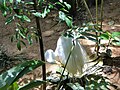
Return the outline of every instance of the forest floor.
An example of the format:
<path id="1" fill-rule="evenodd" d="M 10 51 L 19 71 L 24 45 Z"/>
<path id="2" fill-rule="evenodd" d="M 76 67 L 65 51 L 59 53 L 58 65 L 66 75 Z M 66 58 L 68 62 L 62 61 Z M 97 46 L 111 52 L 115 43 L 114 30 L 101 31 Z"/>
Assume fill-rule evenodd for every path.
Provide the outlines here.
<path id="1" fill-rule="evenodd" d="M 23 46 L 21 51 L 18 50 L 16 46 L 16 42 L 11 43 L 10 38 L 14 33 L 14 31 L 16 27 L 14 22 L 6 26 L 5 25 L 5 19 L 0 13 L 0 21 L 1 19 L 0 26 L 0 45 L 3 46 L 4 50 L 5 50 L 7 55 L 9 56 L 13 56 L 22 57 L 33 59 L 34 58 L 39 59 L 40 56 L 39 51 L 39 47 L 38 43 L 33 43 L 33 45 L 28 45 L 27 48 Z M 55 11 L 52 11 L 46 18 L 41 20 L 41 26 L 43 38 L 44 46 L 44 50 L 51 49 L 55 50 L 56 46 L 57 39 L 58 39 L 62 32 L 66 30 L 67 28 L 65 24 L 64 23 L 58 24 L 57 24 L 58 22 L 56 20 L 58 13 L 57 15 Z M 103 26 L 103 30 L 108 31 L 120 31 L 120 0 L 106 0 L 104 6 L 104 13 Z M 37 68 L 36 70 L 24 76 L 19 82 L 25 81 L 24 82 L 20 84 L 23 84 L 34 78 L 40 78 L 41 76 L 41 68 Z M 106 76 L 111 78 L 111 80 L 115 85 L 120 86 L 120 73 L 120 68 L 117 69 L 113 68 L 113 70 L 114 72 L 109 75 L 105 74 L 108 75 Z M 81 43 L 88 49 L 86 49 L 88 52 L 89 53 L 93 52 L 94 44 L 93 42 L 86 40 L 85 41 L 81 41 Z M 120 57 L 120 47 L 118 46 L 114 47 L 110 47 L 110 48 L 112 51 L 112 57 Z M 52 71 L 55 66 L 48 64 L 47 65 L 47 72 Z M 11 65 L 19 63 L 21 61 L 18 61 L 14 62 L 8 62 L 9 65 L 8 66 L 11 64 Z M 79 25 L 81 21 L 78 19 L 74 22 L 78 25 Z M 36 26 L 33 19 L 33 22 L 30 24 L 28 25 L 32 26 Z M 91 9 L 93 15 L 95 12 L 95 8 L 93 7 Z M 6 67 L 5 65 L 0 71 L 4 70 Z M 110 22 L 113 22 L 113 25 L 109 25 Z M 33 89 L 36 90 L 40 90 L 38 89 Z M 115 90 L 117 89 L 113 89 L 111 90 Z M 119 88 L 118 90 L 120 90 L 120 87 Z M 0 63 L 2 63 L 1 61 Z M 120 61 L 120 58 L 119 59 Z"/>

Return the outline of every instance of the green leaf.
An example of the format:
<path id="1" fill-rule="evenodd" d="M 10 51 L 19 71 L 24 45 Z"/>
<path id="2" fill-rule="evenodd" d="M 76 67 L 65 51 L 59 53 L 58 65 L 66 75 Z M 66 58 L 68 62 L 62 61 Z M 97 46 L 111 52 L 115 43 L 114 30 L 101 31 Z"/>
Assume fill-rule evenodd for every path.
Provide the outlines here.
<path id="1" fill-rule="evenodd" d="M 42 14 L 42 18 L 45 18 L 46 16 L 50 11 L 50 9 L 49 9 L 46 7 L 45 6 L 44 12 Z"/>
<path id="2" fill-rule="evenodd" d="M 51 10 L 47 7 L 45 7 L 42 13 L 38 12 L 32 13 L 34 16 L 38 17 L 42 18 L 40 17 L 45 18 L 50 11 Z"/>
<path id="3" fill-rule="evenodd" d="M 87 76 L 86 79 L 87 84 L 85 86 L 85 90 L 109 90 L 107 87 L 109 84 L 108 80 L 107 82 L 106 80 L 103 76 L 92 74 L 91 74 Z"/>
<path id="4" fill-rule="evenodd" d="M 18 90 L 28 90 L 32 88 L 40 85 L 45 83 L 45 81 L 37 80 L 35 80 L 19 88 Z"/>
<path id="5" fill-rule="evenodd" d="M 32 21 L 25 15 L 21 15 L 15 14 L 16 17 L 20 19 L 22 20 L 20 21 L 24 21 L 23 22 L 25 21 L 30 22 Z"/>
<path id="6" fill-rule="evenodd" d="M 20 3 L 22 1 L 20 0 L 16 0 L 16 2 Z"/>
<path id="7" fill-rule="evenodd" d="M 97 42 L 96 38 L 90 37 L 89 36 L 85 37 L 85 38 L 92 41 Z"/>
<path id="8" fill-rule="evenodd" d="M 41 17 L 43 15 L 39 12 L 34 12 L 36 13 L 32 13 L 33 15 L 37 17 Z"/>
<path id="9" fill-rule="evenodd" d="M 38 3 L 41 8 L 43 2 L 45 1 L 43 0 L 38 0 Z"/>
<path id="10" fill-rule="evenodd" d="M 22 15 L 15 14 L 16 17 L 20 19 L 22 18 Z"/>
<path id="11" fill-rule="evenodd" d="M 21 45 L 20 40 L 18 40 L 17 45 L 18 50 L 21 50 Z"/>
<path id="12" fill-rule="evenodd" d="M 6 89 L 8 90 L 17 90 L 19 87 L 17 83 L 18 82 L 15 82 Z"/>
<path id="13" fill-rule="evenodd" d="M 13 1 L 13 0 L 9 0 L 9 1 L 12 5 Z"/>
<path id="14" fill-rule="evenodd" d="M 21 37 L 25 39 L 26 37 L 23 31 L 21 30 L 19 30 L 19 33 Z"/>
<path id="15" fill-rule="evenodd" d="M 77 83 L 73 84 L 75 83 L 68 83 L 66 84 L 74 90 L 85 90 L 82 86 L 81 87 L 79 83 Z"/>
<path id="16" fill-rule="evenodd" d="M 8 70 L 0 75 L 0 82 L 3 82 L 2 84 L 0 83 L 0 88 L 6 87 L 7 84 L 8 86 L 11 85 L 25 74 L 26 74 L 31 71 L 44 64 L 42 61 L 38 60 L 29 60 L 31 61 L 26 61 L 14 67 L 9 70 Z"/>
<path id="17" fill-rule="evenodd" d="M 66 2 L 64 2 L 65 6 L 69 9 L 71 8 L 71 5 Z"/>
<path id="18" fill-rule="evenodd" d="M 14 16 L 11 16 L 7 18 L 5 24 L 6 25 L 10 23 L 14 20 Z"/>
<path id="19" fill-rule="evenodd" d="M 70 18 L 65 18 L 65 21 L 68 27 L 72 27 L 73 25 L 72 24 L 72 20 L 68 19 Z"/>
<path id="20" fill-rule="evenodd" d="M 27 2 L 24 4 L 29 5 L 33 5 L 35 3 L 33 2 Z"/>
<path id="21" fill-rule="evenodd" d="M 63 21 L 65 21 L 68 27 L 72 27 L 73 25 L 72 24 L 72 20 L 66 16 L 64 12 L 60 11 L 59 12 L 59 18 Z"/>
<path id="22" fill-rule="evenodd" d="M 112 44 L 116 46 L 120 46 L 120 40 L 112 40 Z"/>
<path id="23" fill-rule="evenodd" d="M 100 35 L 100 38 L 105 40 L 109 40 L 110 38 L 108 34 L 106 33 L 104 33 Z"/>
<path id="24" fill-rule="evenodd" d="M 120 32 L 112 32 L 112 38 L 116 37 L 120 37 Z"/>
<path id="25" fill-rule="evenodd" d="M 25 15 L 22 16 L 23 20 L 24 20 L 28 22 L 31 22 L 31 20 Z"/>

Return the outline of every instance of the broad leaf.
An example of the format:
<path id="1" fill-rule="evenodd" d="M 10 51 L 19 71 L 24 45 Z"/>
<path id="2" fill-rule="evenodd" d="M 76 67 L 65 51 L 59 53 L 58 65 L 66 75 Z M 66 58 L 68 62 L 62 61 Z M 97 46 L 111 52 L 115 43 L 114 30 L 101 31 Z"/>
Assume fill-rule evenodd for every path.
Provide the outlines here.
<path id="1" fill-rule="evenodd" d="M 112 38 L 116 37 L 120 37 L 120 32 L 112 32 Z"/>
<path id="2" fill-rule="evenodd" d="M 2 83 L 0 83 L 0 88 L 2 88 L 7 85 L 8 85 L 8 86 L 12 84 L 20 78 L 25 74 L 31 71 L 44 64 L 42 61 L 38 60 L 30 60 L 32 61 L 27 61 L 20 64 L 15 67 L 14 67 L 9 70 L 8 70 L 2 74 L 0 76 L 0 82 L 4 82 Z"/>
<path id="3" fill-rule="evenodd" d="M 104 33 L 100 35 L 100 38 L 105 40 L 109 40 L 110 38 L 108 34 L 106 33 Z"/>

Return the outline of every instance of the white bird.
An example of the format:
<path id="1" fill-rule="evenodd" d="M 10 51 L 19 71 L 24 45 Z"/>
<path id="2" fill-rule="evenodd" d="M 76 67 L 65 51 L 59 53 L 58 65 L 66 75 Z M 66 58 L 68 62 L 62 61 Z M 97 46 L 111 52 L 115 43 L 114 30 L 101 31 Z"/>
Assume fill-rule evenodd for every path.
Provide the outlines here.
<path id="1" fill-rule="evenodd" d="M 71 51 L 71 54 L 68 62 L 66 68 L 67 69 L 69 73 L 76 74 L 77 72 L 77 71 L 81 74 L 83 73 L 83 69 L 84 65 L 87 60 L 87 56 L 86 52 L 80 44 L 78 40 L 75 39 L 75 41 L 73 38 L 62 36 L 60 36 L 57 42 L 57 46 L 55 50 L 55 53 L 54 51 L 50 49 L 45 52 L 45 58 L 48 62 L 53 63 L 55 63 L 55 60 L 57 60 L 61 61 L 62 64 L 65 65 L 67 61 L 70 51 Z M 71 49 L 74 44 L 74 47 L 72 51 L 71 50 Z"/>

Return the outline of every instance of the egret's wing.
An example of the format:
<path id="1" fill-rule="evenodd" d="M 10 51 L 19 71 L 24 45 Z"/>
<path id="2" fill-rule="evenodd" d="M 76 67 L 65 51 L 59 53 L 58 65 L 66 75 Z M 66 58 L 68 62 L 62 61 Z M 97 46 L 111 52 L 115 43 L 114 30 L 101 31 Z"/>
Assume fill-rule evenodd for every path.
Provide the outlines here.
<path id="1" fill-rule="evenodd" d="M 81 75 L 83 73 L 83 69 L 84 65 L 87 60 L 87 54 L 85 50 L 81 45 L 78 40 L 73 41 L 75 42 L 75 47 L 73 51 L 75 53 L 73 53 L 75 58 L 75 62 L 78 70 Z"/>
<path id="2" fill-rule="evenodd" d="M 67 37 L 61 36 L 58 40 L 57 42 L 57 46 L 55 52 L 55 56 L 58 56 L 59 58 L 59 59 L 63 65 L 65 65 L 71 50 L 72 46 L 73 46 L 72 39 L 73 38 L 69 38 Z M 73 61 L 74 57 L 72 55 L 72 53 L 67 64 L 66 68 L 68 71 L 69 72 L 73 74 L 74 74 L 78 71 L 77 70 L 74 60 Z"/>
<path id="3" fill-rule="evenodd" d="M 61 63 L 65 64 L 70 52 L 72 45 L 72 39 L 71 38 L 67 38 L 67 37 L 62 36 L 58 39 L 57 44 L 57 46 L 55 50 L 55 56 L 58 56 L 61 62 Z"/>

